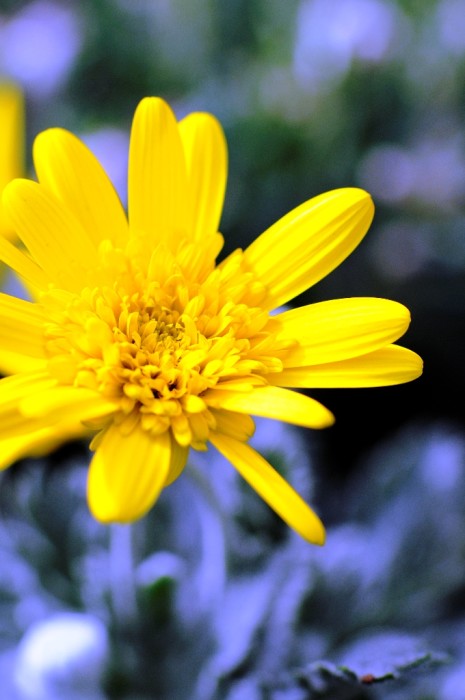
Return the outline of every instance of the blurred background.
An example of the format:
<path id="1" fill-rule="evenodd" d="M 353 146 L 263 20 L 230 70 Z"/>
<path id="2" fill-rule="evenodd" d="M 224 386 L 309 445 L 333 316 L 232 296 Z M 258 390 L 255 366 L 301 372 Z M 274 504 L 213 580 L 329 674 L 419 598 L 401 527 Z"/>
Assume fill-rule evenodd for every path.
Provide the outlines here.
<path id="1" fill-rule="evenodd" d="M 165 492 L 156 509 L 129 534 L 124 528 L 106 529 L 91 521 L 85 504 L 86 446 L 70 444 L 44 460 L 25 460 L 3 475 L 0 496 L 0 661 L 6 684 L 0 699 L 110 698 L 178 700 L 299 700 L 322 698 L 465 699 L 465 438 L 463 348 L 465 316 L 465 0 L 0 0 L 0 78 L 18 84 L 26 96 L 25 171 L 32 178 L 31 149 L 35 134 L 51 126 L 63 126 L 78 134 L 102 161 L 125 202 L 128 137 L 133 110 L 144 95 L 159 95 L 168 100 L 179 117 L 196 110 L 214 112 L 226 129 L 230 158 L 229 182 L 221 228 L 227 240 L 223 254 L 246 245 L 283 214 L 309 197 L 333 188 L 359 185 L 373 194 L 376 218 L 364 242 L 334 273 L 296 300 L 297 304 L 348 296 L 382 296 L 405 303 L 412 312 L 412 327 L 401 343 L 424 356 L 425 376 L 410 385 L 378 389 L 312 392 L 336 414 L 336 426 L 319 434 L 260 423 L 256 439 L 261 450 L 314 505 L 328 527 L 328 544 L 318 551 L 294 537 L 234 476 L 230 467 L 213 454 L 193 459 L 187 475 Z"/>

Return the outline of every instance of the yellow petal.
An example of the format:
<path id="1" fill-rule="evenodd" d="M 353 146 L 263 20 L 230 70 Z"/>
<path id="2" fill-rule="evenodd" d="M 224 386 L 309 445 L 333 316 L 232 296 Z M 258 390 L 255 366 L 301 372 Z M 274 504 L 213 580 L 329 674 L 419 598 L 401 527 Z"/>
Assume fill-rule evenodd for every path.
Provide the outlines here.
<path id="1" fill-rule="evenodd" d="M 25 372 L 12 376 L 6 377 L 0 380 L 0 436 L 2 440 L 12 437 L 27 434 L 50 426 L 46 420 L 32 421 L 21 414 L 19 408 L 21 401 L 31 395 L 35 395 L 55 387 L 56 381 L 45 372 Z"/>
<path id="2" fill-rule="evenodd" d="M 96 519 L 105 523 L 115 522 L 126 523 L 131 522 L 143 516 L 154 504 L 167 479 L 171 461 L 171 440 L 168 431 L 155 437 L 140 428 L 136 428 L 130 435 L 123 436 L 114 424 L 105 433 L 91 462 L 88 480 L 88 499 L 90 510 Z"/>
<path id="3" fill-rule="evenodd" d="M 370 196 L 362 190 L 355 188 L 345 188 L 328 192 L 311 199 L 290 212 L 273 225 L 261 235 L 245 250 L 244 257 L 247 268 L 268 288 L 266 303 L 267 308 L 275 308 L 285 303 L 313 285 L 332 271 L 351 253 L 365 235 L 373 218 L 374 208 Z"/>
<path id="4" fill-rule="evenodd" d="M 0 193 L 11 179 L 23 176 L 25 167 L 24 160 L 24 136 L 25 132 L 24 117 L 24 101 L 22 93 L 16 85 L 3 83 L 0 87 Z M 5 219 L 1 205 L 0 207 L 0 234 L 9 238 L 14 238 L 14 233 L 9 222 Z"/>
<path id="5" fill-rule="evenodd" d="M 212 115 L 204 113 L 193 113 L 182 120 L 179 125 L 179 129 L 184 149 L 187 169 L 187 178 L 188 194 L 190 205 L 188 225 L 191 237 L 202 244 L 208 236 L 217 233 L 223 205 L 227 176 L 227 146 L 221 125 Z"/>
<path id="6" fill-rule="evenodd" d="M 35 372 L 25 372 L 13 376 L 5 377 L 0 380 L 0 430 L 2 429 L 2 425 L 5 415 L 12 410 L 17 410 L 21 400 L 30 395 L 56 386 L 56 381 L 45 371 L 39 371 Z"/>
<path id="7" fill-rule="evenodd" d="M 0 462 L 0 469 L 5 469 L 19 459 L 26 457 L 37 457 L 42 456 L 51 452 L 59 446 L 70 440 L 82 437 L 84 432 L 82 424 L 78 423 L 67 423 L 63 422 L 58 426 L 49 427 L 34 431 L 29 431 L 24 435 L 12 436 L 5 436 L 1 439 Z"/>
<path id="8" fill-rule="evenodd" d="M 153 243 L 165 242 L 170 245 L 180 232 L 186 234 L 188 209 L 186 205 L 187 181 L 185 159 L 176 119 L 171 109 L 161 98 L 144 98 L 139 104 L 134 116 L 131 134 L 128 179 L 128 202 L 130 227 L 132 231 L 141 231 L 153 236 Z"/>
<path id="9" fill-rule="evenodd" d="M 253 436 L 255 429 L 255 424 L 252 418 L 248 415 L 224 410 L 214 409 L 209 409 L 215 420 L 217 432 L 221 433 L 240 441 L 246 441 Z"/>
<path id="10" fill-rule="evenodd" d="M 0 235 L 0 259 L 22 278 L 24 282 L 34 288 L 41 290 L 46 290 L 51 280 L 41 268 L 32 260 L 22 252 L 13 244 Z"/>
<path id="11" fill-rule="evenodd" d="M 0 293 L 0 353 L 4 351 L 17 353 L 29 357 L 41 359 L 46 359 L 46 354 L 44 348 L 44 326 L 47 322 L 45 315 L 36 304 Z"/>
<path id="12" fill-rule="evenodd" d="M 85 285 L 86 272 L 96 255 L 96 250 L 86 232 L 68 209 L 48 190 L 33 181 L 18 179 L 9 184 L 4 190 L 3 199 L 5 210 L 16 231 L 36 261 L 50 277 L 55 282 L 65 289 L 78 290 Z"/>
<path id="13" fill-rule="evenodd" d="M 28 387 L 21 383 L 21 374 L 7 379 L 19 379 L 7 386 L 4 379 L 1 383 L 2 394 L 4 399 L 0 406 L 0 435 L 7 437 L 19 436 L 49 428 L 54 428 L 60 424 L 81 424 L 81 434 L 88 432 L 82 423 L 108 417 L 115 412 L 115 405 L 103 398 L 96 392 L 86 389 L 69 386 L 53 386 L 54 380 L 48 380 L 44 378 L 42 382 L 37 380 Z M 17 394 L 13 398 L 12 391 L 17 387 Z"/>
<path id="14" fill-rule="evenodd" d="M 306 540 L 311 543 L 320 545 L 324 544 L 325 538 L 324 528 L 319 518 L 309 507 L 297 493 L 275 470 L 265 459 L 251 448 L 248 444 L 237 441 L 224 435 L 216 434 L 211 437 L 210 441 L 223 456 L 231 462 L 241 475 L 250 485 L 287 524 Z"/>
<path id="15" fill-rule="evenodd" d="M 0 188 L 2 188 L 11 180 L 22 175 L 24 171 L 24 99 L 21 91 L 16 85 L 4 83 L 0 87 Z"/>
<path id="16" fill-rule="evenodd" d="M 396 302 L 377 298 L 350 298 L 322 302 L 290 310 L 276 316 L 282 327 L 277 335 L 278 340 L 297 340 L 299 345 L 283 358 L 284 367 L 294 367 L 338 361 L 374 351 L 396 340 L 405 333 L 410 322 L 410 313 L 406 307 Z"/>
<path id="17" fill-rule="evenodd" d="M 171 458 L 169 470 L 164 486 L 168 486 L 177 479 L 185 468 L 189 452 L 189 447 L 183 447 L 171 436 Z"/>
<path id="18" fill-rule="evenodd" d="M 272 374 L 268 376 L 269 383 L 279 386 L 301 388 L 349 388 L 386 386 L 399 384 L 411 381 L 419 377 L 422 373 L 423 363 L 421 358 L 415 353 L 405 348 L 395 345 L 391 345 L 368 354 L 342 361 L 304 367 L 284 369 L 281 373 Z"/>
<path id="19" fill-rule="evenodd" d="M 73 134 L 63 129 L 53 128 L 40 133 L 35 140 L 33 153 L 36 172 L 40 183 L 48 187 L 56 196 L 73 214 L 96 244 L 105 239 L 109 239 L 119 246 L 124 246 L 128 236 L 128 225 L 125 213 L 118 196 L 104 169 L 89 149 Z"/>
<path id="20" fill-rule="evenodd" d="M 279 420 L 301 426 L 316 429 L 328 427 L 334 423 L 334 417 L 330 411 L 314 399 L 297 392 L 270 386 L 263 386 L 248 392 L 217 392 L 213 390 L 203 397 L 207 404 L 230 411 L 234 411 Z"/>
<path id="21" fill-rule="evenodd" d="M 19 410 L 23 416 L 38 419 L 51 424 L 62 420 L 81 421 L 91 421 L 114 413 L 116 405 L 111 401 L 105 399 L 98 392 L 85 388 L 59 385 L 55 387 L 47 388 L 33 392 L 21 399 L 19 403 Z"/>
<path id="22" fill-rule="evenodd" d="M 0 374 L 5 376 L 18 374 L 24 372 L 44 371 L 47 366 L 47 361 L 32 357 L 12 351 L 7 350 L 0 346 Z"/>

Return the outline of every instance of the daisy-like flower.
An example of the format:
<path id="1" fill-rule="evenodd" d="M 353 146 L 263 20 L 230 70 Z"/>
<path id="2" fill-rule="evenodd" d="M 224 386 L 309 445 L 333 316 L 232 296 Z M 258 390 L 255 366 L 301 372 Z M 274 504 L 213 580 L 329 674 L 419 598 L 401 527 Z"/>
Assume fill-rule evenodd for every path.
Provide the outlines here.
<path id="1" fill-rule="evenodd" d="M 23 456 L 45 452 L 63 440 L 94 434 L 88 481 L 88 500 L 91 512 L 101 522 L 131 522 L 150 510 L 162 489 L 174 481 L 185 467 L 190 447 L 203 451 L 210 442 L 290 526 L 309 541 L 321 544 L 325 540 L 322 522 L 283 478 L 247 443 L 255 428 L 251 415 L 277 419 L 313 429 L 332 425 L 334 416 L 322 405 L 294 388 L 378 386 L 407 382 L 421 374 L 421 360 L 414 352 L 393 344 L 408 328 L 409 312 L 403 305 L 383 299 L 357 298 L 321 302 L 272 315 L 272 311 L 317 282 L 337 266 L 359 243 L 372 221 L 373 205 L 368 193 L 354 188 L 335 190 L 305 202 L 274 224 L 244 251 L 238 249 L 216 266 L 223 239 L 218 231 L 227 174 L 226 144 L 220 125 L 211 114 L 193 113 L 178 123 L 169 106 L 159 98 L 145 98 L 136 109 L 131 135 L 128 183 L 128 218 L 102 167 L 88 149 L 72 134 L 58 127 L 39 134 L 34 145 L 34 161 L 39 183 L 19 178 L 8 185 L 3 196 L 4 210 L 26 249 L 24 253 L 4 240 L 0 242 L 0 255 L 34 292 L 34 303 L 0 294 L 0 364 L 10 375 L 0 381 L 0 460 L 3 467 Z"/>

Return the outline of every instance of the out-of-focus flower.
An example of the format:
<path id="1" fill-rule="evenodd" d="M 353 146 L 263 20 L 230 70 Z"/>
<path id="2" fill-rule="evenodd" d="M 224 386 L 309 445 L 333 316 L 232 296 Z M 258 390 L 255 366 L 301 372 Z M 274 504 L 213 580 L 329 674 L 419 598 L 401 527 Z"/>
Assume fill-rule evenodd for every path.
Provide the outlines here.
<path id="1" fill-rule="evenodd" d="M 373 204 L 367 192 L 353 188 L 332 191 L 309 200 L 275 223 L 244 251 L 238 249 L 215 267 L 224 240 L 218 231 L 227 174 L 226 144 L 220 125 L 210 114 L 194 113 L 179 122 L 162 99 L 146 97 L 137 108 L 132 129 L 129 162 L 129 220 L 100 163 L 76 137 L 61 128 L 44 131 L 35 142 L 34 157 L 39 183 L 21 179 L 9 184 L 2 199 L 10 220 L 31 255 L 26 255 L 2 241 L 0 255 L 38 292 L 35 304 L 4 295 L 0 299 L 1 360 L 13 375 L 0 381 L 1 461 L 4 467 L 20 456 L 47 449 L 59 439 L 94 433 L 87 495 L 92 513 L 101 522 L 129 522 L 143 516 L 154 503 L 162 489 L 178 478 L 185 465 L 190 447 L 203 450 L 210 441 L 290 526 L 309 541 L 322 544 L 325 532 L 320 521 L 288 483 L 247 443 L 255 428 L 250 414 L 321 429 L 332 424 L 334 416 L 316 400 L 288 388 L 377 386 L 407 382 L 421 374 L 421 360 L 415 353 L 393 344 L 407 329 L 411 317 L 404 306 L 384 299 L 358 298 L 322 302 L 272 315 L 272 310 L 289 301 L 328 274 L 355 248 L 366 233 L 373 215 Z"/>
<path id="2" fill-rule="evenodd" d="M 11 180 L 22 176 L 24 172 L 24 112 L 23 95 L 20 89 L 14 84 L 6 83 L 0 86 L 0 193 Z M 2 207 L 0 205 L 0 234 L 9 238 L 13 236 L 12 228 L 5 219 Z"/>
<path id="3" fill-rule="evenodd" d="M 109 657 L 109 643 L 106 629 L 99 619 L 89 614 L 67 612 L 56 614 L 32 626 L 24 636 L 18 648 L 15 662 L 14 675 L 15 684 L 22 700 L 77 700 L 84 697 L 90 700 L 104 700 L 101 688 L 102 677 Z"/>
<path id="4" fill-rule="evenodd" d="M 325 87 L 329 80 L 338 78 L 346 73 L 354 60 L 370 63 L 379 63 L 386 59 L 402 24 L 402 18 L 396 6 L 383 0 L 335 0 L 331 3 L 320 0 L 304 0 L 299 7 L 294 55 L 294 68 L 297 79 L 310 90 L 317 90 Z"/>
<path id="5" fill-rule="evenodd" d="M 47 0 L 37 0 L 28 3 L 0 26 L 0 61 L 3 72 L 26 87 L 29 93 L 37 97 L 47 97 L 61 86 L 68 74 L 78 54 L 82 43 L 78 18 L 75 9 L 68 5 Z"/>
<path id="6" fill-rule="evenodd" d="M 446 50 L 447 53 L 457 56 L 463 56 L 465 49 L 465 4 L 464 0 L 442 0 L 436 7 L 435 18 L 438 27 L 439 39 L 442 51 Z"/>
<path id="7" fill-rule="evenodd" d="M 465 194 L 465 163 L 461 154 L 463 150 L 463 140 L 459 135 L 453 134 L 449 137 L 439 139 L 432 137 L 410 149 L 390 144 L 378 145 L 367 153 L 360 164 L 359 173 L 362 186 L 369 182 L 373 196 L 381 201 L 392 203 L 413 200 L 439 209 L 452 210 L 460 205 Z M 434 183 L 431 177 L 431 172 L 435 172 Z"/>

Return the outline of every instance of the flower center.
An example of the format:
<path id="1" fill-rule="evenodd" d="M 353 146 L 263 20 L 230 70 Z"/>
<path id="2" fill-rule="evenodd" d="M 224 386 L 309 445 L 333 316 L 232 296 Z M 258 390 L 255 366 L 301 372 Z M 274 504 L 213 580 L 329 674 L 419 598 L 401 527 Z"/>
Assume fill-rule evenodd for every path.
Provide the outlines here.
<path id="1" fill-rule="evenodd" d="M 202 281 L 191 282 L 173 259 L 170 274 L 165 274 L 163 282 L 148 279 L 146 271 L 133 260 L 120 261 L 112 285 L 85 289 L 78 295 L 54 289 L 42 298 L 52 320 L 45 332 L 50 372 L 60 383 L 89 388 L 115 403 L 114 420 L 127 434 L 137 425 L 156 435 L 171 428 L 180 445 L 203 446 L 216 423 L 215 412 L 208 404 L 208 391 L 240 378 L 252 385 L 265 382 L 266 373 L 282 370 L 282 360 L 267 352 L 273 339 L 274 320 L 260 308 L 243 303 L 243 298 L 251 295 L 249 278 L 240 269 L 236 255 L 220 269 L 216 268 Z"/>

